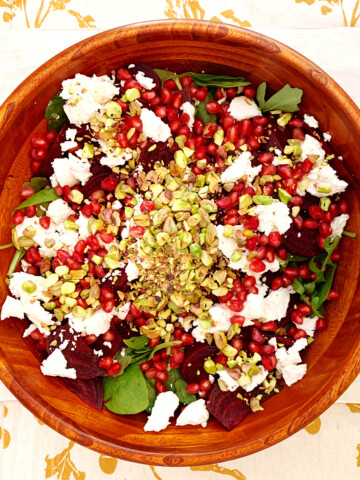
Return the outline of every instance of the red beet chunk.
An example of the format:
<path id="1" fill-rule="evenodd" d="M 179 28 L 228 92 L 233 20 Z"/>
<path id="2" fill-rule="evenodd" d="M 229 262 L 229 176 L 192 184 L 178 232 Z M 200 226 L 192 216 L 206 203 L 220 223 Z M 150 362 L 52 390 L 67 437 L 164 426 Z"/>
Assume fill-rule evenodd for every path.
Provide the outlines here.
<path id="1" fill-rule="evenodd" d="M 319 233 L 315 230 L 309 229 L 304 227 L 300 230 L 297 229 L 293 223 L 290 228 L 282 237 L 282 244 L 290 254 L 306 257 L 310 258 L 311 257 L 322 253 L 322 251 L 316 242 L 316 237 Z"/>
<path id="2" fill-rule="evenodd" d="M 91 344 L 91 346 L 95 350 L 102 350 L 103 354 L 104 357 L 109 356 L 114 356 L 117 351 L 118 351 L 122 344 L 122 339 L 115 326 L 111 326 L 110 330 L 115 336 L 114 340 L 111 341 L 111 347 L 104 345 L 104 340 L 102 336 L 97 339 L 95 343 Z"/>
<path id="3" fill-rule="evenodd" d="M 180 374 L 183 379 L 188 383 L 196 383 L 204 379 L 208 378 L 208 375 L 203 368 L 204 362 L 208 357 L 214 357 L 219 349 L 214 345 L 210 345 L 206 344 L 196 343 L 195 345 L 191 346 L 185 350 L 185 355 L 184 360 L 180 366 Z"/>
<path id="4" fill-rule="evenodd" d="M 101 287 L 109 287 L 117 291 L 121 291 L 125 292 L 128 290 L 127 285 L 128 278 L 124 268 L 122 268 L 117 276 L 117 278 L 115 282 L 110 278 L 109 277 L 104 280 L 101 284 Z M 115 304 L 119 304 L 120 300 L 118 300 Z"/>
<path id="5" fill-rule="evenodd" d="M 62 380 L 68 389 L 76 395 L 88 405 L 96 410 L 101 411 L 103 404 L 104 393 L 102 379 L 99 377 L 89 379 L 71 379 L 63 378 Z"/>
<path id="6" fill-rule="evenodd" d="M 153 169 L 154 165 L 157 161 L 164 164 L 166 167 L 173 160 L 176 149 L 176 143 L 174 143 L 175 147 L 171 148 L 168 147 L 166 142 L 158 142 L 155 150 L 149 152 L 148 149 L 142 150 L 140 154 L 139 160 L 137 166 L 141 165 L 143 167 L 143 171 L 146 173 Z"/>
<path id="7" fill-rule="evenodd" d="M 237 392 L 222 392 L 216 384 L 211 392 L 206 406 L 209 411 L 215 418 L 226 430 L 230 431 L 242 422 L 251 411 L 249 406 L 243 401 L 237 398 Z"/>
<path id="8" fill-rule="evenodd" d="M 89 180 L 83 187 L 82 192 L 85 198 L 87 198 L 96 190 L 101 189 L 101 182 L 113 172 L 108 166 L 103 166 L 97 162 L 93 162 L 90 169 L 92 176 Z"/>
<path id="9" fill-rule="evenodd" d="M 68 324 L 57 329 L 48 336 L 46 340 L 47 350 L 49 354 L 56 348 L 67 342 L 66 346 L 62 351 L 67 361 L 67 368 L 74 368 L 76 371 L 77 379 L 89 379 L 97 377 L 105 373 L 105 371 L 98 366 L 98 362 L 99 358 L 94 354 L 92 350 L 83 338 L 78 333 L 74 334 L 70 332 L 70 328 Z M 50 345 L 56 340 L 56 345 Z"/>

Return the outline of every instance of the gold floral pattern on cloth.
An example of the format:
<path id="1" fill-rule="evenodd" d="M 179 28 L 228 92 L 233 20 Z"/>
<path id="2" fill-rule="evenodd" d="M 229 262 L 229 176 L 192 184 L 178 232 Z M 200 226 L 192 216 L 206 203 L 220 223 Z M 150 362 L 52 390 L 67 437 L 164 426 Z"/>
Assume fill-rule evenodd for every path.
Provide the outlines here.
<path id="1" fill-rule="evenodd" d="M 306 427 L 305 428 L 305 429 L 308 433 L 313 435 L 317 434 L 320 430 L 321 426 L 321 421 L 320 417 L 318 417 L 311 423 Z"/>
<path id="2" fill-rule="evenodd" d="M 31 24 L 28 13 L 28 8 L 30 3 L 34 4 L 35 2 L 24 0 L 0 0 L 0 5 L 4 10 L 2 18 L 4 22 L 10 22 L 17 16 L 23 15 L 25 26 L 28 28 L 34 27 L 35 28 L 41 28 L 48 17 L 58 10 L 63 10 L 76 18 L 79 28 L 95 28 L 94 19 L 92 16 L 88 15 L 83 16 L 79 12 L 66 8 L 71 1 L 72 0 L 42 0 L 38 7 L 34 22 Z"/>
<path id="3" fill-rule="evenodd" d="M 68 447 L 61 452 L 53 458 L 51 458 L 47 455 L 45 459 L 46 463 L 45 476 L 46 480 L 55 476 L 57 480 L 85 480 L 85 473 L 78 470 L 72 461 L 70 457 L 70 450 L 74 447 L 75 443 L 72 441 L 70 441 Z"/>
<path id="4" fill-rule="evenodd" d="M 9 444 L 10 444 L 11 438 L 10 434 L 7 429 L 3 428 L 3 426 L 0 426 L 0 441 L 2 440 L 2 444 L 0 443 L 0 449 L 1 447 L 4 449 L 8 448 Z M 8 413 L 8 409 L 6 405 L 4 403 L 3 408 L 3 419 L 5 419 Z"/>
<path id="5" fill-rule="evenodd" d="M 99 464 L 101 471 L 109 475 L 113 474 L 115 472 L 117 465 L 118 461 L 116 458 L 110 457 L 104 455 L 100 455 L 99 458 Z"/>
<path id="6" fill-rule="evenodd" d="M 312 5 L 316 3 L 321 5 L 321 14 L 326 15 L 330 13 L 335 9 L 341 11 L 343 18 L 344 22 L 344 26 L 355 27 L 360 17 L 360 4 L 359 0 L 355 0 L 351 2 L 344 0 L 295 0 L 296 3 L 305 3 L 308 5 Z M 347 6 L 351 3 L 354 4 L 350 6 L 350 13 L 346 13 L 349 9 L 344 7 L 346 2 Z"/>
<path id="7" fill-rule="evenodd" d="M 227 475 L 232 477 L 237 480 L 246 480 L 246 477 L 237 469 L 232 469 L 216 464 L 212 464 L 214 465 L 197 466 L 191 467 L 189 468 L 193 471 L 201 471 L 212 472 L 224 475 Z"/>
<path id="8" fill-rule="evenodd" d="M 360 403 L 346 403 L 347 407 L 349 408 L 352 413 L 360 413 Z"/>

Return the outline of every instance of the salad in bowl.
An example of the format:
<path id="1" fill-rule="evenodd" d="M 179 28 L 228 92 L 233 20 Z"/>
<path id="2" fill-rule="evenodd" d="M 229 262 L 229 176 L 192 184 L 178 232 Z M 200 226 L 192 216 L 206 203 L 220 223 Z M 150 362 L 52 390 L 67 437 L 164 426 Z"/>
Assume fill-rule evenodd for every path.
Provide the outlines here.
<path id="1" fill-rule="evenodd" d="M 266 82 L 253 86 L 245 78 L 189 72 L 176 73 L 137 63 L 122 66 L 102 76 L 78 74 L 62 82 L 61 89 L 49 102 L 44 114 L 48 121 L 48 132 L 41 131 L 32 137 L 29 155 L 33 176 L 20 191 L 21 202 L 12 215 L 12 243 L 4 246 L 17 248 L 6 279 L 10 291 L 1 309 L 1 320 L 19 318 L 27 322 L 23 337 L 30 336 L 43 357 L 40 369 L 44 375 L 60 377 L 65 386 L 98 411 L 105 408 L 117 414 L 149 413 L 144 431 L 162 431 L 174 419 L 175 425 L 206 425 L 211 415 L 224 429 L 231 430 L 250 414 L 263 410 L 265 401 L 284 387 L 306 379 L 307 366 L 303 353 L 327 326 L 323 304 L 340 296 L 331 286 L 340 257 L 338 246 L 342 235 L 355 236 L 345 230 L 350 208 L 341 195 L 349 185 L 331 164 L 336 156 L 331 146 L 331 132 L 323 132 L 313 114 L 300 112 L 303 90 L 287 85 L 271 95 Z"/>

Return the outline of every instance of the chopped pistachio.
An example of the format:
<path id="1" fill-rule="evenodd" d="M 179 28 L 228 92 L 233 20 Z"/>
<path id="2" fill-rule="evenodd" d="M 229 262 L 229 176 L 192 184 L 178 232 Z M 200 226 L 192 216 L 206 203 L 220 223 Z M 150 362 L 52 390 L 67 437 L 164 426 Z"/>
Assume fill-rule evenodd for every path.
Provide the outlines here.
<path id="1" fill-rule="evenodd" d="M 75 290 L 75 284 L 70 282 L 65 282 L 61 287 L 61 294 L 66 295 L 73 293 Z"/>
<path id="2" fill-rule="evenodd" d="M 55 273 L 60 277 L 68 274 L 69 272 L 69 267 L 66 266 L 66 265 L 62 265 L 55 268 Z"/>
<path id="3" fill-rule="evenodd" d="M 331 203 L 331 201 L 330 199 L 326 197 L 322 197 L 320 200 L 320 206 L 323 211 L 327 212 Z"/>
<path id="4" fill-rule="evenodd" d="M 290 113 L 285 113 L 281 115 L 280 115 L 278 119 L 277 120 L 277 124 L 280 126 L 284 127 L 288 124 L 292 117 L 292 114 Z"/>
<path id="5" fill-rule="evenodd" d="M 51 274 L 44 280 L 43 285 L 44 288 L 48 288 L 52 286 L 56 283 L 57 283 L 59 279 L 59 275 L 56 273 L 52 273 L 54 274 Z M 57 268 L 59 268 L 58 266 Z"/>
<path id="6" fill-rule="evenodd" d="M 67 219 L 64 222 L 64 226 L 66 229 L 76 231 L 79 227 L 74 221 Z"/>
<path id="7" fill-rule="evenodd" d="M 231 259 L 232 262 L 237 262 L 241 260 L 242 256 L 242 252 L 238 250 L 237 250 L 232 254 Z"/>
<path id="8" fill-rule="evenodd" d="M 273 199 L 271 196 L 263 195 L 254 195 L 253 198 L 254 203 L 261 205 L 269 205 L 273 203 Z"/>
<path id="9" fill-rule="evenodd" d="M 26 280 L 22 285 L 22 290 L 27 293 L 31 294 L 35 292 L 37 289 L 37 287 L 35 283 L 30 280 Z"/>
<path id="10" fill-rule="evenodd" d="M 292 196 L 285 190 L 281 188 L 279 188 L 278 191 L 279 198 L 281 202 L 287 205 L 290 200 L 291 200 Z"/>

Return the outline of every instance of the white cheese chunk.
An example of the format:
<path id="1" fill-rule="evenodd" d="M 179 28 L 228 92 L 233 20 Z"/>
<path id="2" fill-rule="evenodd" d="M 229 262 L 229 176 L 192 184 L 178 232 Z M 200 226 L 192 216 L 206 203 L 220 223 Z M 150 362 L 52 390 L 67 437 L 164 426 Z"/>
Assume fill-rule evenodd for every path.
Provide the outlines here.
<path id="1" fill-rule="evenodd" d="M 59 185 L 63 187 L 66 186 L 72 187 L 78 183 L 76 179 L 70 169 L 69 160 L 68 158 L 55 158 L 52 164 L 54 170 L 54 174 L 50 178 L 52 187 L 55 187 Z"/>
<path id="2" fill-rule="evenodd" d="M 288 206 L 276 199 L 269 205 L 259 205 L 255 206 L 252 210 L 254 214 L 258 216 L 259 221 L 259 225 L 258 230 L 268 235 L 272 232 L 278 232 L 281 234 L 285 233 L 290 227 L 292 220 L 290 216 L 290 210 Z"/>
<path id="3" fill-rule="evenodd" d="M 251 377 L 251 383 L 247 384 L 242 387 L 246 392 L 250 392 L 253 390 L 264 381 L 267 376 L 269 372 L 261 365 L 259 367 L 259 373 Z"/>
<path id="4" fill-rule="evenodd" d="M 144 89 L 149 90 L 150 90 L 156 87 L 156 86 L 152 78 L 148 77 L 146 77 L 144 72 L 140 71 L 135 75 L 136 82 L 137 81 Z"/>
<path id="5" fill-rule="evenodd" d="M 4 303 L 3 303 L 1 311 L 1 320 L 4 320 L 11 317 L 22 319 L 24 319 L 24 312 L 23 307 L 20 301 L 10 296 L 7 296 Z"/>
<path id="6" fill-rule="evenodd" d="M 65 133 L 66 140 L 69 141 L 75 141 L 75 136 L 76 138 L 77 131 L 76 129 L 68 128 Z"/>
<path id="7" fill-rule="evenodd" d="M 126 162 L 132 158 L 132 152 L 125 152 L 122 148 L 109 145 L 109 142 L 99 139 L 98 141 L 101 147 L 102 152 L 106 155 L 100 159 L 101 165 L 107 166 L 111 168 L 124 165 Z"/>
<path id="8" fill-rule="evenodd" d="M 271 291 L 264 301 L 263 319 L 265 318 L 269 321 L 279 321 L 286 316 L 287 311 L 290 299 L 290 291 L 286 288 L 281 288 L 275 291 Z"/>
<path id="9" fill-rule="evenodd" d="M 248 182 L 252 182 L 256 176 L 260 173 L 262 166 L 253 167 L 250 160 L 251 156 L 251 152 L 242 152 L 233 162 L 221 175 L 221 183 L 234 183 L 245 175 L 247 175 Z"/>
<path id="10" fill-rule="evenodd" d="M 194 425 L 201 425 L 202 427 L 206 427 L 209 417 L 209 413 L 206 407 L 204 399 L 199 399 L 186 406 L 184 410 L 180 414 L 177 419 L 176 424 L 177 426 Z"/>
<path id="11" fill-rule="evenodd" d="M 118 309 L 116 309 L 113 311 L 113 315 L 118 317 L 118 318 L 122 320 L 126 318 L 127 314 L 129 313 L 130 307 L 131 306 L 130 302 L 128 302 L 126 303 Z"/>
<path id="12" fill-rule="evenodd" d="M 335 170 L 329 165 L 315 167 L 306 177 L 309 182 L 309 184 L 306 189 L 308 193 L 319 198 L 344 192 L 348 185 L 345 181 L 339 179 Z"/>
<path id="13" fill-rule="evenodd" d="M 233 392 L 239 388 L 239 384 L 236 380 L 232 378 L 226 369 L 217 372 L 221 381 L 222 381 L 229 391 Z"/>
<path id="14" fill-rule="evenodd" d="M 76 74 L 74 78 L 66 80 L 62 82 L 62 89 L 60 96 L 67 102 L 64 106 L 64 110 L 68 118 L 72 124 L 79 126 L 85 123 L 89 123 L 94 115 L 100 112 L 102 114 L 104 110 L 103 106 L 112 99 L 115 95 L 119 94 L 119 88 L 114 86 L 114 80 L 105 75 L 98 77 L 94 75 L 90 77 L 80 74 Z"/>
<path id="15" fill-rule="evenodd" d="M 11 275 L 9 286 L 10 291 L 16 298 L 20 299 L 23 304 L 26 303 L 33 302 L 38 299 L 46 301 L 49 297 L 45 295 L 44 290 L 43 284 L 45 280 L 42 276 L 37 276 L 33 275 L 23 272 L 16 272 Z M 30 281 L 36 285 L 36 290 L 31 293 L 24 291 L 22 287 L 24 283 Z"/>
<path id="16" fill-rule="evenodd" d="M 52 319 L 52 314 L 43 308 L 39 301 L 35 301 L 34 303 L 28 303 L 22 302 L 24 311 L 30 321 L 38 328 L 40 332 L 45 333 L 49 332 L 47 327 L 54 324 L 54 322 Z"/>
<path id="17" fill-rule="evenodd" d="M 316 155 L 319 157 L 316 161 L 316 165 L 319 166 L 324 161 L 326 153 L 321 144 L 317 139 L 310 135 L 306 133 L 305 139 L 301 144 L 301 151 L 302 149 L 301 159 L 304 160 L 310 155 Z"/>
<path id="18" fill-rule="evenodd" d="M 45 360 L 44 359 L 40 368 L 43 374 L 47 376 L 56 376 L 69 378 L 73 379 L 77 378 L 76 374 L 76 370 L 73 368 L 67 368 L 67 361 L 61 350 L 57 347 Z"/>
<path id="19" fill-rule="evenodd" d="M 295 322 L 296 327 L 301 329 L 305 331 L 308 336 L 313 337 L 314 337 L 314 333 L 316 329 L 316 323 L 319 317 L 315 316 L 313 318 L 309 317 L 305 317 L 303 318 L 303 322 L 302 324 L 298 324 Z"/>
<path id="20" fill-rule="evenodd" d="M 63 224 L 64 222 L 70 215 L 75 213 L 70 207 L 66 201 L 62 199 L 57 199 L 49 204 L 48 208 L 46 213 L 50 218 L 56 225 Z"/>
<path id="21" fill-rule="evenodd" d="M 156 399 L 151 414 L 148 418 L 147 422 L 144 427 L 144 431 L 154 431 L 158 432 L 166 428 L 170 423 L 170 418 L 173 417 L 175 412 L 179 405 L 179 400 L 175 393 L 171 391 L 167 391 L 159 394 Z"/>
<path id="22" fill-rule="evenodd" d="M 146 108 L 142 108 L 140 118 L 142 122 L 143 126 L 143 134 L 156 142 L 164 142 L 168 140 L 171 135 L 171 131 L 168 125 L 163 122 L 160 118 L 156 116 L 154 112 Z M 156 152 L 153 153 L 156 155 Z"/>
<path id="23" fill-rule="evenodd" d="M 129 260 L 125 269 L 125 272 L 127 276 L 129 282 L 130 282 L 139 278 L 140 272 L 136 264 Z"/>
<path id="24" fill-rule="evenodd" d="M 80 181 L 82 185 L 85 185 L 92 176 L 90 169 L 90 164 L 88 160 L 84 158 L 80 158 L 72 153 L 69 153 L 68 165 L 71 173 L 78 183 Z"/>
<path id="25" fill-rule="evenodd" d="M 111 321 L 115 311 L 109 313 L 100 308 L 89 318 L 75 317 L 70 313 L 65 316 L 65 318 L 69 319 L 69 324 L 76 332 L 80 333 L 84 333 L 87 335 L 94 335 L 98 336 L 104 334 L 110 329 Z"/>
<path id="26" fill-rule="evenodd" d="M 194 124 L 195 118 L 195 108 L 192 104 L 191 102 L 186 102 L 181 105 L 180 110 L 189 115 L 190 119 L 187 125 L 188 125 L 189 129 L 192 130 Z"/>
<path id="27" fill-rule="evenodd" d="M 312 128 L 316 128 L 315 129 L 319 127 L 319 123 L 318 122 L 313 116 L 306 114 L 304 114 L 304 120 L 307 125 Z"/>
<path id="28" fill-rule="evenodd" d="M 336 217 L 331 223 L 331 227 L 332 231 L 331 238 L 333 239 L 337 236 L 341 237 L 344 229 L 348 220 L 350 218 L 348 214 L 340 214 L 342 215 Z"/>
<path id="29" fill-rule="evenodd" d="M 233 99 L 230 103 L 229 110 L 228 109 L 229 114 L 235 118 L 235 120 L 240 120 L 252 118 L 256 116 L 260 116 L 262 115 L 261 111 L 255 102 L 255 101 L 244 96 L 238 96 Z"/>
<path id="30" fill-rule="evenodd" d="M 328 132 L 324 132 L 323 134 L 323 138 L 325 142 L 330 142 L 332 137 L 330 133 Z"/>
<path id="31" fill-rule="evenodd" d="M 307 339 L 301 338 L 294 343 L 287 351 L 285 347 L 282 347 L 276 350 L 275 355 L 277 359 L 277 363 L 276 368 L 282 375 L 286 384 L 289 386 L 298 381 L 306 374 L 307 366 L 306 364 L 301 364 L 301 358 L 299 352 L 308 346 Z"/>

